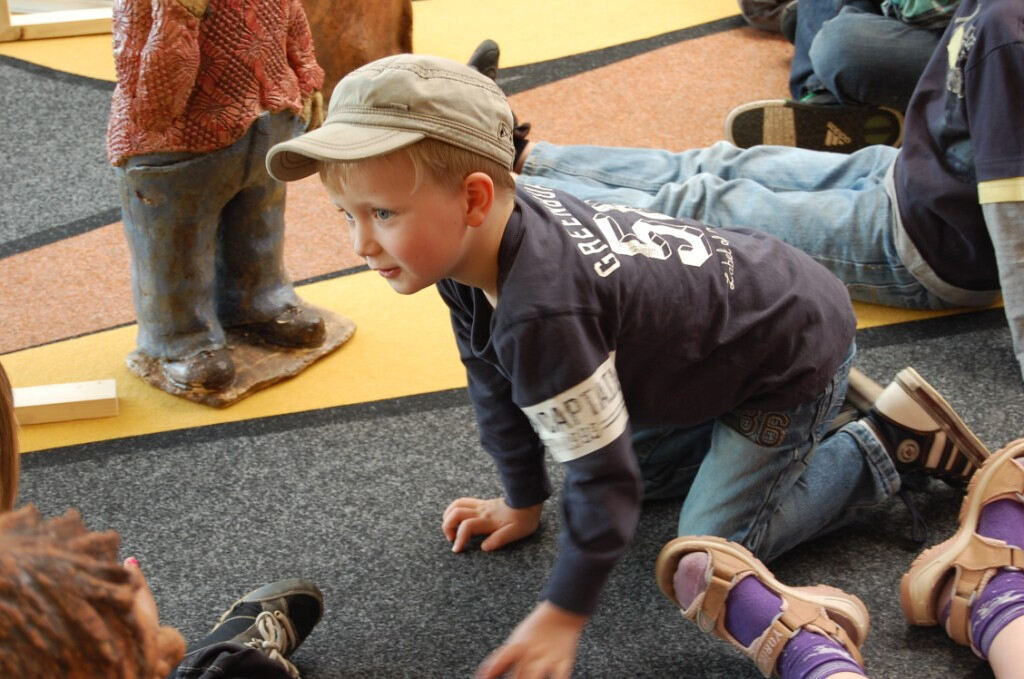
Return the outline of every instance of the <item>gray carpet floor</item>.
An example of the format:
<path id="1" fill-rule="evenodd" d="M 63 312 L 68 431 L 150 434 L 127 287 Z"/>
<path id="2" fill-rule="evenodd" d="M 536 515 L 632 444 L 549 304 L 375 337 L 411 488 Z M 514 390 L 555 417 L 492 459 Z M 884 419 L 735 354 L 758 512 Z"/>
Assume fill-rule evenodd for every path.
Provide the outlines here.
<path id="1" fill-rule="evenodd" d="M 440 531 L 440 514 L 451 499 L 464 494 L 492 495 L 500 492 L 490 459 L 479 449 L 473 416 L 463 391 L 451 392 L 57 450 L 25 456 L 22 498 L 52 514 L 78 506 L 92 528 L 119 530 L 124 554 L 138 557 L 151 581 L 165 623 L 178 626 L 189 639 L 199 638 L 233 598 L 269 580 L 297 576 L 312 578 L 323 588 L 328 606 L 324 619 L 295 657 L 307 679 L 335 677 L 465 677 L 531 607 L 556 554 L 557 512 L 547 509 L 540 534 L 497 553 L 451 553 Z M 984 663 L 934 629 L 912 629 L 905 624 L 898 603 L 898 580 L 919 549 L 909 540 L 910 517 L 896 499 L 841 532 L 800 547 L 772 565 L 779 577 L 792 584 L 829 583 L 861 596 L 872 612 L 873 631 L 863 651 L 873 677 L 938 677 L 940 667 L 951 677 L 990 677 Z M 600 609 L 583 636 L 576 677 L 758 677 L 740 654 L 698 632 L 659 594 L 651 573 L 660 546 L 674 535 L 678 503 L 667 501 L 647 506 L 635 545 L 613 574 Z M 862 331 L 859 366 L 882 380 L 911 363 L 943 392 L 991 447 L 1007 441 L 1024 414 L 1024 401 L 999 311 L 903 326 L 894 344 L 890 332 Z M 912 493 L 936 540 L 954 529 L 960 492 L 936 481 Z"/>

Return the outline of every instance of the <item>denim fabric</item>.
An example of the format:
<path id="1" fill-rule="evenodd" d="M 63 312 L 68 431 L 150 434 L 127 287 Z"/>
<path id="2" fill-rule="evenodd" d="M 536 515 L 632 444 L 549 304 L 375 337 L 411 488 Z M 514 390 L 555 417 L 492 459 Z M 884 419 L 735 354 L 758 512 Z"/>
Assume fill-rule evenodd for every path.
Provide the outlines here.
<path id="1" fill-rule="evenodd" d="M 826 89 L 841 103 L 886 106 L 904 111 L 923 71 L 939 42 L 943 31 L 912 26 L 874 11 L 866 11 L 849 3 L 833 18 L 824 22 L 810 44 L 807 56 L 813 72 L 800 90 L 804 92 Z M 800 7 L 813 3 L 803 2 Z"/>
<path id="2" fill-rule="evenodd" d="M 828 427 L 842 405 L 855 350 L 851 347 L 850 353 L 820 397 L 784 412 L 737 411 L 694 429 L 638 430 L 634 435 L 635 447 L 644 479 L 672 479 L 673 486 L 659 485 L 657 498 L 685 495 L 678 526 L 679 535 L 717 535 L 743 544 L 763 560 L 770 560 L 805 541 L 834 530 L 853 520 L 859 510 L 885 502 L 900 489 L 900 478 L 887 453 L 865 425 L 854 421 L 826 439 Z M 673 458 L 676 462 L 676 474 L 670 473 Z"/>
<path id="3" fill-rule="evenodd" d="M 790 0 L 739 0 L 740 11 L 745 20 L 753 27 L 762 30 L 778 33 L 782 30 L 780 24 L 781 14 Z"/>
<path id="4" fill-rule="evenodd" d="M 270 146 L 302 132 L 302 120 L 290 112 L 264 115 L 256 120 L 243 138 L 226 148 L 202 154 L 166 153 L 132 157 L 117 171 L 122 199 L 124 227 L 131 252 L 133 297 L 138 321 L 138 347 L 155 358 L 185 358 L 200 351 L 225 345 L 223 326 L 270 319 L 297 301 L 283 261 L 285 185 L 269 177 L 263 161 Z"/>
<path id="5" fill-rule="evenodd" d="M 870 0 L 804 0 L 798 3 L 793 57 L 790 68 L 790 92 L 793 99 L 799 99 L 806 94 L 825 90 L 824 84 L 817 78 L 810 57 L 810 48 L 816 36 L 825 22 L 837 16 L 845 6 L 854 6 L 862 10 L 879 12 L 879 4 Z"/>
<path id="6" fill-rule="evenodd" d="M 578 146 L 556 146 L 540 142 L 527 157 L 519 181 L 559 189 L 582 198 L 645 208 L 676 217 L 692 218 L 717 227 L 748 227 L 766 232 L 809 254 L 844 282 L 854 300 L 907 308 L 942 309 L 952 306 L 928 291 L 904 266 L 894 245 L 895 208 L 885 188 L 885 178 L 898 150 L 882 145 L 868 147 L 849 155 L 763 145 L 741 150 L 726 142 L 678 153 L 660 150 Z"/>
<path id="7" fill-rule="evenodd" d="M 181 664 L 169 675 L 168 679 L 290 679 L 292 677 L 282 664 L 269 658 L 266 654 L 254 648 L 231 642 L 223 642 L 199 648 L 186 654 Z"/>

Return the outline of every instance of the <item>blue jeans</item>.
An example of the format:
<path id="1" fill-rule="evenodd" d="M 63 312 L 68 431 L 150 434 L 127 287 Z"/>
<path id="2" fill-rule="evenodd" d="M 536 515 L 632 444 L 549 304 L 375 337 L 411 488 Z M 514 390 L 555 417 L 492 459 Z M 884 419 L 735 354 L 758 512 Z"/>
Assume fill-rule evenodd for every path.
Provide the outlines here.
<path id="1" fill-rule="evenodd" d="M 887 106 L 904 111 L 918 80 L 940 39 L 943 31 L 912 26 L 892 17 L 881 14 L 878 3 L 871 0 L 800 0 L 797 15 L 797 27 L 793 58 L 790 70 L 790 93 L 796 100 L 810 93 L 828 91 L 839 103 Z"/>
<path id="2" fill-rule="evenodd" d="M 169 675 L 168 679 L 254 679 L 291 679 L 291 676 L 282 664 L 269 658 L 266 654 L 257 649 L 232 642 L 222 642 L 192 650 L 187 653 L 179 666 Z"/>
<path id="3" fill-rule="evenodd" d="M 863 423 L 853 421 L 826 438 L 828 428 L 842 404 L 855 351 L 852 346 L 847 358 L 819 397 L 783 412 L 737 410 L 699 427 L 638 430 L 634 435 L 634 446 L 645 481 L 645 499 L 686 496 L 679 517 L 678 535 L 715 535 L 741 543 L 763 560 L 771 560 L 803 542 L 832 531 L 850 522 L 859 510 L 885 502 L 900 489 L 900 478 L 889 456 Z"/>
<path id="4" fill-rule="evenodd" d="M 845 283 L 853 300 L 917 309 L 943 309 L 952 306 L 928 291 L 904 266 L 894 245 L 895 207 L 886 190 L 884 180 L 898 149 L 881 145 L 867 147 L 849 155 L 786 147 L 760 146 L 741 150 L 726 142 L 678 153 L 659 150 L 580 146 L 558 146 L 538 142 L 526 159 L 519 181 L 559 189 L 583 199 L 627 205 L 723 227 L 747 227 L 768 233 L 809 254 Z"/>

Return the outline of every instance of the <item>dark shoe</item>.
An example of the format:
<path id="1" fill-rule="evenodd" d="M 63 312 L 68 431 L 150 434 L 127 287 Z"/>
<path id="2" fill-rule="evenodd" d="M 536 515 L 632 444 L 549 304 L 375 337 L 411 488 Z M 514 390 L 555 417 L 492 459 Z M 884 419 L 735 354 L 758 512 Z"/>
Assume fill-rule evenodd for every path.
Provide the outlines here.
<path id="1" fill-rule="evenodd" d="M 795 44 L 795 36 L 797 25 L 797 20 L 798 0 L 790 0 L 790 2 L 784 6 L 780 14 L 780 32 L 791 44 Z"/>
<path id="2" fill-rule="evenodd" d="M 229 351 L 225 348 L 204 350 L 188 358 L 162 361 L 161 365 L 165 378 L 179 388 L 191 390 L 218 391 L 230 385 L 235 375 L 235 368 Z"/>
<path id="3" fill-rule="evenodd" d="M 973 472 L 990 457 L 990 452 L 935 389 L 924 380 L 914 369 L 908 367 L 900 371 L 877 399 L 868 415 L 861 420 L 873 431 L 893 460 L 898 471 L 902 473 L 918 470 L 933 476 L 952 481 L 967 481 Z"/>
<path id="4" fill-rule="evenodd" d="M 286 579 L 263 586 L 243 596 L 224 612 L 212 630 L 201 640 L 189 652 L 219 643 L 232 642 L 255 648 L 283 665 L 293 677 L 299 677 L 298 669 L 287 659 L 304 641 L 321 618 L 323 611 L 323 595 L 316 585 L 304 579 Z"/>
<path id="5" fill-rule="evenodd" d="M 497 80 L 498 65 L 500 56 L 500 49 L 497 43 L 490 39 L 486 39 L 478 45 L 469 59 L 467 65 L 475 69 L 492 80 Z"/>
<path id="6" fill-rule="evenodd" d="M 760 144 L 787 146 L 816 150 L 849 153 L 871 145 L 881 144 L 897 147 L 901 144 L 903 133 L 903 115 L 897 111 L 883 107 L 831 105 L 825 106 L 778 99 L 752 102 L 736 108 L 728 115 L 725 125 L 727 139 L 739 148 L 748 148 Z"/>
<path id="7" fill-rule="evenodd" d="M 513 168 L 520 166 L 520 158 L 528 143 L 528 135 L 531 129 L 531 124 L 528 122 L 520 123 L 513 112 L 514 127 L 513 132 L 514 157 Z"/>
<path id="8" fill-rule="evenodd" d="M 267 321 L 244 324 L 235 327 L 246 334 L 266 343 L 279 346 L 297 348 L 312 348 L 322 344 L 326 336 L 326 329 L 323 319 L 318 313 L 301 306 L 290 306 L 275 317 Z"/>
<path id="9" fill-rule="evenodd" d="M 480 43 L 474 51 L 467 64 L 493 80 L 497 79 L 498 66 L 500 55 L 500 49 L 497 43 L 492 40 L 488 39 Z M 531 128 L 530 122 L 520 123 L 513 111 L 513 142 L 515 151 L 513 167 L 518 167 L 520 157 L 528 142 L 527 138 Z"/>

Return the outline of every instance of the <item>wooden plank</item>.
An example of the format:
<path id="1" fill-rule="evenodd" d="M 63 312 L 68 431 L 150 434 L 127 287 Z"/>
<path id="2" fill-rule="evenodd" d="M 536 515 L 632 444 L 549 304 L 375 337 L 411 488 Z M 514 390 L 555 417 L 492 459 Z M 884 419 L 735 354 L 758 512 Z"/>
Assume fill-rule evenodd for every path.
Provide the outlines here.
<path id="1" fill-rule="evenodd" d="M 0 0 L 0 42 L 12 41 L 20 39 L 21 33 L 21 28 L 16 28 L 11 26 L 11 18 L 8 0 Z"/>
<path id="2" fill-rule="evenodd" d="M 8 19 L 10 30 L 6 33 L 0 28 L 0 40 L 8 41 L 18 39 L 24 40 L 65 37 L 81 35 L 112 33 L 112 8 L 92 8 L 85 9 L 10 15 L 8 10 L 3 13 Z M 17 31 L 16 37 L 9 37 L 11 31 Z M 6 0 L 0 0 L 6 6 Z"/>
<path id="3" fill-rule="evenodd" d="M 118 400 L 116 392 L 116 381 L 111 379 L 13 388 L 15 415 L 20 425 L 114 416 L 118 414 Z"/>

